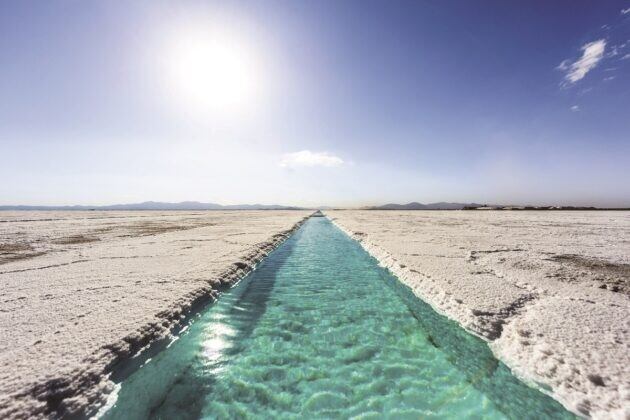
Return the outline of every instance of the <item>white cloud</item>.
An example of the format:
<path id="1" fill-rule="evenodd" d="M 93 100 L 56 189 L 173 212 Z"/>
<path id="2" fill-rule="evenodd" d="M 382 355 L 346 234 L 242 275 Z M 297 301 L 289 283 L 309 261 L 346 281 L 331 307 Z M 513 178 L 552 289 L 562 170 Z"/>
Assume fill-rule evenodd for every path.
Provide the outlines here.
<path id="1" fill-rule="evenodd" d="M 304 150 L 302 151 L 285 154 L 282 157 L 280 164 L 281 167 L 293 168 L 298 167 L 312 167 L 317 166 L 332 167 L 341 166 L 344 162 L 341 158 L 326 152 L 312 152 L 308 150 Z"/>
<path id="2" fill-rule="evenodd" d="M 626 54 L 621 58 L 621 60 L 625 60 L 630 59 L 630 53 Z"/>
<path id="3" fill-rule="evenodd" d="M 630 6 L 629 8 L 623 9 L 621 10 L 621 14 L 624 15 L 629 14 L 630 12 Z"/>
<path id="4" fill-rule="evenodd" d="M 608 76 L 610 77 L 606 77 L 602 80 L 606 81 L 610 81 L 614 79 L 615 79 L 616 76 Z"/>
<path id="5" fill-rule="evenodd" d="M 570 107 L 570 110 L 574 112 L 578 112 L 580 109 L 578 105 L 574 105 Z"/>
<path id="6" fill-rule="evenodd" d="M 556 68 L 567 72 L 565 76 L 565 84 L 573 84 L 584 78 L 588 72 L 594 68 L 604 57 L 604 53 L 607 40 L 601 39 L 583 45 L 581 49 L 583 52 L 582 57 L 570 64 L 566 59 Z"/>

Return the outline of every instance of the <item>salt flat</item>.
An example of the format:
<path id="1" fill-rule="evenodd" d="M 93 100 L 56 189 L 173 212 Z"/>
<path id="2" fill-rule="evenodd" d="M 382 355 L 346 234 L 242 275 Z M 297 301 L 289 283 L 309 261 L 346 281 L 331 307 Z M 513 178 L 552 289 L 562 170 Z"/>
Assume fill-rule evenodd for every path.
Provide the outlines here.
<path id="1" fill-rule="evenodd" d="M 104 377 L 115 363 L 127 357 L 150 341 L 166 335 L 192 305 L 212 298 L 221 283 L 230 283 L 243 276 L 256 263 L 287 237 L 310 211 L 123 212 L 0 212 L 0 418 L 25 418 L 72 414 L 100 402 L 112 384 Z"/>
<path id="2" fill-rule="evenodd" d="M 99 403 L 112 387 L 106 376 L 113 366 L 149 342 L 167 334 L 192 305 L 212 298 L 220 284 L 234 282 L 290 234 L 309 212 L 292 211 L 111 212 L 1 212 L 0 222 L 0 417 L 22 418 L 75 413 Z M 517 375 L 540 384 L 573 411 L 597 417 L 623 417 L 629 415 L 630 341 L 630 212 L 465 212 L 331 211 L 326 213 L 434 308 L 489 341 L 491 348 Z"/>
<path id="3" fill-rule="evenodd" d="M 630 417 L 630 212 L 612 212 L 418 211 L 326 211 L 327 215 L 340 227 L 355 238 L 384 265 L 388 267 L 421 298 L 428 302 L 439 312 L 457 321 L 470 331 L 488 340 L 493 351 L 520 377 L 538 383 L 571 410 L 580 414 L 605 418 Z"/>

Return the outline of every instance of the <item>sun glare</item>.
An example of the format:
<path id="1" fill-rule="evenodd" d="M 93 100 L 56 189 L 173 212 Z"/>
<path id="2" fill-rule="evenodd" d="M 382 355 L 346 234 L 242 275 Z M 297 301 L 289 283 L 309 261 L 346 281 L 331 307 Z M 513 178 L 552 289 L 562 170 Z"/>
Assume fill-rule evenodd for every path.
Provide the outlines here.
<path id="1" fill-rule="evenodd" d="M 260 70 L 254 49 L 237 36 L 226 31 L 215 29 L 187 29 L 177 35 L 176 40 L 171 48 L 171 54 L 168 60 L 169 69 L 167 82 L 184 107 L 186 112 L 213 116 L 241 113 L 255 104 L 260 88 Z"/>

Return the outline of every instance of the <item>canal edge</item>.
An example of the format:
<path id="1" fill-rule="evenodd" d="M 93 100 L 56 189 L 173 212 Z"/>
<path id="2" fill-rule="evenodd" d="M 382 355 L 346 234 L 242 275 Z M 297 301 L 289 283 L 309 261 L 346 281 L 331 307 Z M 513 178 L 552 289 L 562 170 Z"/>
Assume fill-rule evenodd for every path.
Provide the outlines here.
<path id="1" fill-rule="evenodd" d="M 47 402 L 47 411 L 34 414 L 32 418 L 95 418 L 102 408 L 109 403 L 112 396 L 116 391 L 116 385 L 111 379 L 111 375 L 119 365 L 142 354 L 144 350 L 162 340 L 168 339 L 172 333 L 189 321 L 190 317 L 217 299 L 221 290 L 231 287 L 255 269 L 257 265 L 289 238 L 309 219 L 316 213 L 305 216 L 288 229 L 278 232 L 266 240 L 255 245 L 219 275 L 215 277 L 207 279 L 207 285 L 185 295 L 168 307 L 154 315 L 154 321 L 148 323 L 114 343 L 103 347 L 86 358 L 92 369 L 80 369 L 67 376 L 52 378 L 44 382 L 35 383 L 21 394 L 13 397 L 23 399 L 32 398 Z M 15 412 L 10 415 L 22 418 L 19 412 Z"/>
<path id="2" fill-rule="evenodd" d="M 362 248 L 377 261 L 380 266 L 386 269 L 395 276 L 397 280 L 410 289 L 415 296 L 427 304 L 437 313 L 455 322 L 467 332 L 481 339 L 485 342 L 495 358 L 507 366 L 513 375 L 528 385 L 533 387 L 557 401 L 568 411 L 577 416 L 584 418 L 583 414 L 578 412 L 571 407 L 568 400 L 564 399 L 554 388 L 548 389 L 537 382 L 534 376 L 515 368 L 508 359 L 503 358 L 497 353 L 492 345 L 492 340 L 473 330 L 466 323 L 441 309 L 437 306 L 433 300 L 433 296 L 424 293 L 417 284 L 413 284 L 411 277 L 416 277 L 412 280 L 421 281 L 428 280 L 421 272 L 412 272 L 402 264 L 390 253 L 379 246 L 366 239 L 362 232 L 355 232 L 345 227 L 336 221 L 336 218 L 324 213 L 324 216 L 334 225 L 352 239 L 359 243 Z M 434 295 L 440 294 L 438 290 Z"/>

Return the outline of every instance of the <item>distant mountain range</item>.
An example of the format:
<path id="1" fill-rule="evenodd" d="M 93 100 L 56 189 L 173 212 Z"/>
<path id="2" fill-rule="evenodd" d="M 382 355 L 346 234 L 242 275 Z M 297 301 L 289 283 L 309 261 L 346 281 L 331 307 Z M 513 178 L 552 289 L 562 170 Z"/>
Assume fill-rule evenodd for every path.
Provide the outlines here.
<path id="1" fill-rule="evenodd" d="M 0 210 L 19 211 L 45 211 L 49 210 L 64 211 L 115 210 L 235 210 L 301 210 L 308 209 L 303 207 L 276 205 L 251 204 L 224 205 L 213 203 L 205 203 L 194 201 L 185 201 L 176 203 L 147 201 L 140 203 L 107 205 L 101 206 L 74 205 L 68 206 L 22 205 L 0 205 Z M 379 206 L 364 207 L 365 210 L 630 210 L 626 208 L 605 208 L 561 206 L 505 206 L 470 203 L 439 202 L 426 204 L 413 202 L 405 204 L 399 204 L 391 203 Z M 311 209 L 327 210 L 341 207 L 319 206 L 307 208 Z"/>
<path id="2" fill-rule="evenodd" d="M 460 210 L 465 208 L 478 207 L 482 207 L 485 205 L 473 203 L 463 203 L 441 202 L 425 204 L 414 202 L 406 204 L 396 204 L 392 203 L 379 206 L 368 207 L 367 209 L 374 210 Z"/>
<path id="3" fill-rule="evenodd" d="M 297 207 L 277 205 L 250 204 L 232 205 L 223 205 L 212 203 L 204 203 L 193 201 L 187 201 L 176 203 L 147 201 L 141 203 L 98 206 L 75 205 L 69 206 L 48 206 L 8 205 L 0 206 L 0 210 L 46 210 L 75 211 L 98 210 L 296 210 L 301 208 Z"/>
<path id="4" fill-rule="evenodd" d="M 416 202 L 405 204 L 387 204 L 380 206 L 369 207 L 363 208 L 369 210 L 505 210 L 511 210 L 515 211 L 522 210 L 536 211 L 559 210 L 630 210 L 630 208 L 601 208 L 590 206 L 538 206 L 494 205 L 470 203 L 459 203 L 443 202 L 424 204 Z"/>

